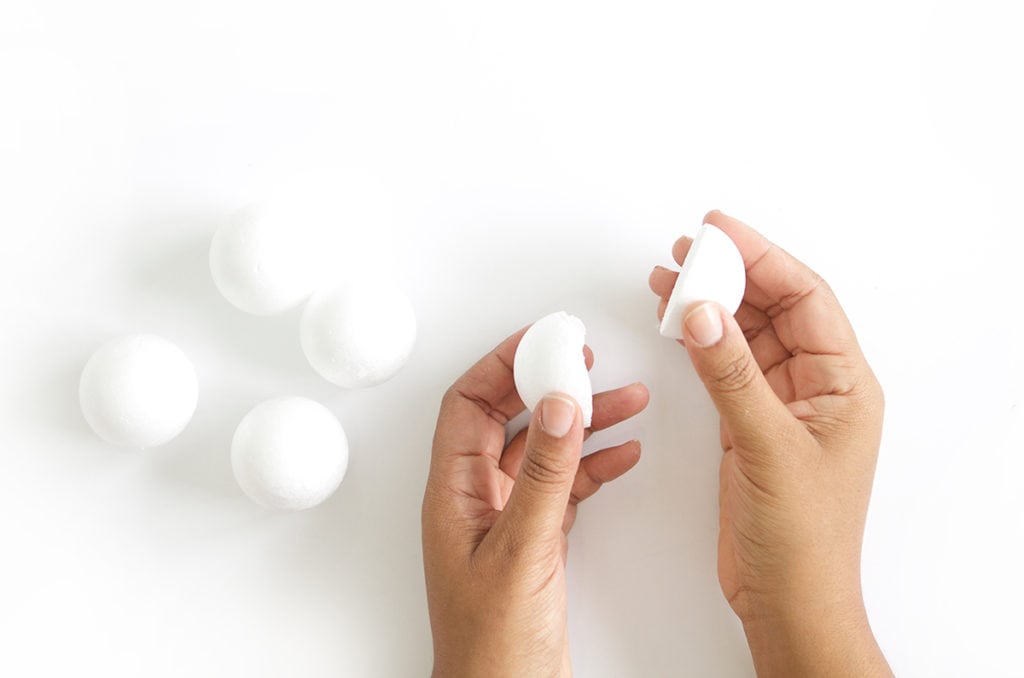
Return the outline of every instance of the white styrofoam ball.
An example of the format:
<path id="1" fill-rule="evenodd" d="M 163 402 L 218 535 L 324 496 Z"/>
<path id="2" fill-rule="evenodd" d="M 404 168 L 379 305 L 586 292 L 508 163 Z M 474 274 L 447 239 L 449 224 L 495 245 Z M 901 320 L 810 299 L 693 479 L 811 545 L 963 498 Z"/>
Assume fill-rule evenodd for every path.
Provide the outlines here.
<path id="1" fill-rule="evenodd" d="M 415 312 L 407 296 L 394 284 L 385 280 L 374 280 L 358 277 L 331 289 L 315 293 L 304 310 L 300 325 L 301 345 L 309 363 L 322 377 L 343 388 L 360 388 L 379 384 L 391 378 L 408 360 L 415 342 L 417 331 Z"/>
<path id="2" fill-rule="evenodd" d="M 212 277 L 221 294 L 237 308 L 252 314 L 265 315 L 280 313 L 298 305 L 310 295 L 317 285 L 319 267 L 311 264 L 311 254 L 318 250 L 312 230 L 297 220 L 281 201 L 252 205 L 235 213 L 216 231 L 211 244 L 209 260 Z"/>
<path id="3" fill-rule="evenodd" d="M 127 447 L 146 448 L 162 444 L 174 438 L 186 427 L 196 408 L 198 397 L 198 379 L 192 363 L 176 345 L 161 337 L 149 334 L 132 334 L 107 342 L 93 354 L 82 372 L 79 388 L 80 405 L 86 421 L 99 436 L 110 443 Z"/>
<path id="4" fill-rule="evenodd" d="M 532 411 L 545 395 L 554 392 L 564 393 L 573 397 L 580 406 L 584 426 L 590 426 L 593 411 L 592 388 L 583 352 L 585 332 L 585 327 L 580 319 L 564 312 L 556 312 L 540 319 L 531 326 L 521 339 L 514 358 L 514 379 L 517 390 L 525 405 Z"/>
<path id="5" fill-rule="evenodd" d="M 703 224 L 692 243 L 667 304 L 659 331 L 663 336 L 682 339 L 682 320 L 685 310 L 693 303 L 703 301 L 714 301 L 733 313 L 739 308 L 745 291 L 746 273 L 742 256 L 733 241 L 721 230 L 710 224 Z"/>
<path id="6" fill-rule="evenodd" d="M 380 181 L 367 172 L 353 169 L 311 169 L 291 177 L 272 190 L 265 199 L 234 214 L 215 232 L 210 251 L 210 269 L 217 288 L 233 305 L 246 312 L 261 315 L 281 313 L 302 303 L 316 290 L 335 285 L 341 272 L 368 271 L 387 266 L 393 253 L 391 200 Z"/>
<path id="7" fill-rule="evenodd" d="M 255 502 L 268 508 L 302 510 L 318 505 L 334 493 L 346 473 L 349 455 L 348 441 L 340 422 L 324 405 L 303 397 L 282 397 L 266 401 L 256 406 L 241 420 L 234 434 L 231 447 L 231 458 L 234 475 L 241 489 Z"/>

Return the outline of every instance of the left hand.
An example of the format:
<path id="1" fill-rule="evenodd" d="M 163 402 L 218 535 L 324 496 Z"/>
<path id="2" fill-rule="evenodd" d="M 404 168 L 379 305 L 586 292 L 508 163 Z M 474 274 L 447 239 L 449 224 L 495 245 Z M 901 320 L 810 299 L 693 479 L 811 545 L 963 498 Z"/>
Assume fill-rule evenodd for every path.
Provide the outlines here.
<path id="1" fill-rule="evenodd" d="M 571 676 L 567 628 L 565 568 L 568 535 L 576 516 L 577 504 L 636 465 L 641 447 L 634 441 L 601 450 L 581 459 L 582 442 L 592 431 L 610 427 L 642 411 L 650 396 L 641 383 L 594 395 L 592 426 L 584 430 L 578 405 L 568 395 L 550 394 L 536 408 L 529 426 L 505 445 L 506 423 L 525 409 L 514 385 L 512 363 L 524 328 L 501 343 L 453 384 L 442 400 L 433 446 L 430 472 L 423 502 L 422 527 L 425 572 L 435 655 L 434 676 Z M 584 348 L 588 370 L 594 355 Z"/>

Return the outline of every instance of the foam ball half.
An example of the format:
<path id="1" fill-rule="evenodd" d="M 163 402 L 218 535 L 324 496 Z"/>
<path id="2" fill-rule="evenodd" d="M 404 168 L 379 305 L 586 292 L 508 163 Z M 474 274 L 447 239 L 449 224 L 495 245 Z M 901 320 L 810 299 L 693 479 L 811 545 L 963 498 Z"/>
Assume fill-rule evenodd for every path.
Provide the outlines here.
<path id="1" fill-rule="evenodd" d="M 733 313 L 739 308 L 745 291 L 746 273 L 742 256 L 729 236 L 712 224 L 703 224 L 692 243 L 667 304 L 659 331 L 663 336 L 682 339 L 682 320 L 684 312 L 691 304 L 702 301 L 714 301 Z"/>
<path id="2" fill-rule="evenodd" d="M 241 489 L 255 502 L 269 508 L 292 510 L 303 510 L 318 505 L 334 493 L 346 473 L 349 456 L 348 441 L 340 422 L 326 407 L 310 399 L 299 397 L 283 397 L 266 401 L 253 408 L 241 421 L 235 431 L 231 447 L 231 458 L 234 475 Z"/>
<path id="3" fill-rule="evenodd" d="M 514 378 L 517 390 L 525 405 L 532 411 L 546 394 L 554 392 L 560 392 L 572 396 L 580 406 L 584 426 L 590 426 L 593 412 L 592 389 L 583 351 L 586 328 L 580 319 L 564 312 L 557 312 L 542 318 L 534 323 L 522 337 L 514 358 Z"/>
<path id="4" fill-rule="evenodd" d="M 415 313 L 407 296 L 395 284 L 382 280 L 358 279 L 314 294 L 304 310 L 300 325 L 301 345 L 307 359 L 316 372 L 329 381 L 344 388 L 360 388 L 379 384 L 393 377 L 409 358 L 416 340 L 417 328 Z"/>
<path id="5" fill-rule="evenodd" d="M 177 436 L 188 424 L 196 408 L 198 397 L 198 380 L 194 367 L 179 347 L 164 338 L 150 334 L 132 334 L 112 340 L 96 351 L 87 363 L 81 376 L 79 387 L 80 406 L 87 423 L 101 438 L 116 445 L 141 449 L 163 444 Z"/>

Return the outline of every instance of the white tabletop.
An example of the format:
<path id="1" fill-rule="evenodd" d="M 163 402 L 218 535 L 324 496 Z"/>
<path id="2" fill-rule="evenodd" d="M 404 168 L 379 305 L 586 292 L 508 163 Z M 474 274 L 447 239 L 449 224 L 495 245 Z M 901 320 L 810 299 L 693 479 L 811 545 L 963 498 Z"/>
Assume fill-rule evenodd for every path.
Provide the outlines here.
<path id="1" fill-rule="evenodd" d="M 887 392 L 887 422 L 865 542 L 864 591 L 876 634 L 899 676 L 1018 675 L 1024 529 L 1024 437 L 1021 297 L 1022 45 L 1007 6 L 995 3 L 869 2 L 826 9 L 828 3 L 524 2 L 94 2 L 5 0 L 0 7 L 0 455 L 0 674 L 15 676 L 427 676 L 432 661 L 419 544 L 419 507 L 439 397 L 457 375 L 502 337 L 548 312 L 565 309 L 586 321 L 599 389 L 642 379 L 653 392 L 648 412 L 587 446 L 640 436 L 645 448 L 639 467 L 585 504 L 571 538 L 569 578 L 574 665 L 579 676 L 750 676 L 753 671 L 741 630 L 720 593 L 715 574 L 718 420 L 679 346 L 659 337 L 646 273 L 713 207 L 741 216 L 825 275 L 838 293 Z M 267 318 L 244 315 L 217 294 L 205 260 L 212 231 L 228 214 L 299 171 L 326 164 L 378 175 L 395 198 L 395 265 L 383 273 L 404 283 L 420 317 L 420 338 L 409 365 L 390 383 L 347 393 L 318 378 L 304 361 L 297 339 L 298 311 Z M 200 406 L 189 428 L 171 444 L 141 453 L 110 447 L 90 433 L 77 407 L 77 380 L 86 359 L 105 339 L 135 330 L 159 333 L 182 346 L 200 376 Z M 288 393 L 316 398 L 339 416 L 353 444 L 349 473 L 337 494 L 319 508 L 289 515 L 260 509 L 241 494 L 231 475 L 228 446 L 239 417 L 261 400 Z"/>

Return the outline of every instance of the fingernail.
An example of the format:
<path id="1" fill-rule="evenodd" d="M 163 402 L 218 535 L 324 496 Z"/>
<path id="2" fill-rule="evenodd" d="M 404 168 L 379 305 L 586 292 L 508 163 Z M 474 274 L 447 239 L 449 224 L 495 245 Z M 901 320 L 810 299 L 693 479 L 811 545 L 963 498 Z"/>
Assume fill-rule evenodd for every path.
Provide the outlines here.
<path id="1" fill-rule="evenodd" d="M 574 402 L 558 395 L 548 394 L 542 401 L 541 405 L 540 422 L 542 430 L 550 436 L 557 438 L 563 438 L 572 427 L 575 421 L 576 407 Z"/>
<path id="2" fill-rule="evenodd" d="M 705 302 L 688 312 L 683 322 L 686 333 L 690 336 L 697 345 L 705 348 L 715 345 L 723 336 L 723 323 L 719 312 L 710 302 Z"/>

